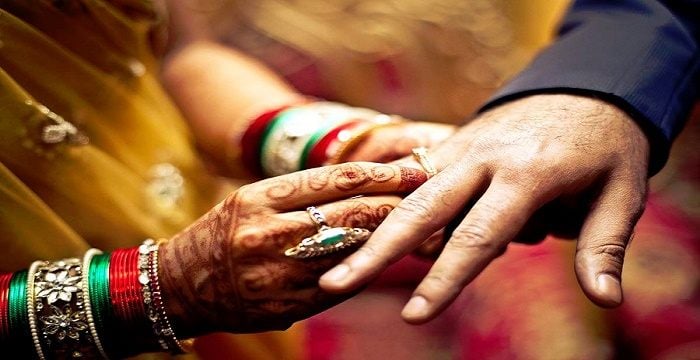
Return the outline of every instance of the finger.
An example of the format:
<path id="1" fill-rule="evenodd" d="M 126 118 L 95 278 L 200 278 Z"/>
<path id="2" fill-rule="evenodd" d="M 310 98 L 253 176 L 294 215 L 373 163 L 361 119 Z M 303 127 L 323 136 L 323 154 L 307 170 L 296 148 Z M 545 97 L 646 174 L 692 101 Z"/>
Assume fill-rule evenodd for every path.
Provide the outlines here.
<path id="1" fill-rule="evenodd" d="M 427 175 L 421 170 L 393 165 L 360 162 L 356 163 L 348 163 L 326 167 L 311 169 L 264 180 L 260 182 L 244 187 L 250 199 L 258 204 L 282 211 L 299 209 L 309 206 L 341 199 L 361 194 L 409 192 L 414 190 L 427 180 Z"/>
<path id="2" fill-rule="evenodd" d="M 317 233 L 318 228 L 306 211 L 295 211 L 273 215 L 261 224 L 240 229 L 236 233 L 236 238 L 240 245 L 245 244 L 247 249 L 254 249 L 262 254 L 281 253 L 285 250 L 295 246 L 303 239 Z M 401 198 L 397 196 L 385 195 L 379 195 L 343 200 L 318 206 L 319 211 L 325 216 L 328 224 L 333 227 L 356 227 L 363 228 L 373 231 L 386 217 L 389 213 L 399 202 Z"/>
<path id="3" fill-rule="evenodd" d="M 598 199 L 591 209 L 583 225 L 578 242 L 575 260 L 575 269 L 579 283 L 590 300 L 603 307 L 612 307 L 620 305 L 623 299 L 621 284 L 621 274 L 626 247 L 637 221 L 643 212 L 646 190 L 644 185 L 638 186 L 622 181 L 615 181 L 606 185 Z"/>
<path id="4" fill-rule="evenodd" d="M 411 299 L 402 312 L 402 317 L 407 321 L 413 323 L 422 323 L 434 317 L 452 302 L 466 284 L 470 282 L 494 259 L 502 254 L 504 249 L 522 227 L 538 206 L 538 200 L 515 187 L 493 183 L 477 202 L 453 233 L 440 256 L 424 279 L 415 291 Z"/>
<path id="5" fill-rule="evenodd" d="M 445 226 L 460 210 L 465 203 L 480 190 L 485 180 L 485 174 L 473 168 L 465 168 L 456 164 L 435 175 L 430 181 L 402 200 L 377 229 L 366 244 L 336 267 L 322 277 L 320 283 L 326 291 L 343 292 L 357 287 L 376 276 L 392 262 L 410 252 L 435 232 Z"/>
<path id="6" fill-rule="evenodd" d="M 442 251 L 446 243 L 445 235 L 444 234 L 444 230 L 439 230 L 426 240 L 422 243 L 413 251 L 413 255 L 415 255 L 419 257 L 433 260 L 437 258 Z"/>

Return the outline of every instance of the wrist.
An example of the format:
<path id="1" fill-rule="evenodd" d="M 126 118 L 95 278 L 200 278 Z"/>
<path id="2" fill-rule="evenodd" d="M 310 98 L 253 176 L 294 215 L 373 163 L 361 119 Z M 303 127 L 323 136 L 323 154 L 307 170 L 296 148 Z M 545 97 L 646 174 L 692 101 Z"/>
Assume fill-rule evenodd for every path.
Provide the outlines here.
<path id="1" fill-rule="evenodd" d="M 201 316 L 197 316 L 195 309 L 197 309 L 196 299 L 191 295 L 192 293 L 185 290 L 194 288 L 192 284 L 187 284 L 189 277 L 183 276 L 183 269 L 173 265 L 178 264 L 177 253 L 174 242 L 169 241 L 159 246 L 159 256 L 160 258 L 158 271 L 162 296 L 166 312 L 174 329 L 180 338 L 191 338 L 199 336 L 215 331 L 215 324 L 209 323 L 205 317 Z"/>
<path id="2" fill-rule="evenodd" d="M 371 133 L 378 128 L 399 123 L 402 118 L 382 114 L 372 110 L 352 107 L 332 102 L 309 102 L 304 102 L 266 110 L 255 117 L 244 131 L 238 131 L 239 135 L 230 137 L 240 139 L 229 142 L 231 147 L 239 146 L 244 165 L 249 169 L 257 170 L 257 175 L 277 176 L 309 168 L 342 162 L 353 149 Z M 229 158 L 236 159 L 235 155 Z"/>

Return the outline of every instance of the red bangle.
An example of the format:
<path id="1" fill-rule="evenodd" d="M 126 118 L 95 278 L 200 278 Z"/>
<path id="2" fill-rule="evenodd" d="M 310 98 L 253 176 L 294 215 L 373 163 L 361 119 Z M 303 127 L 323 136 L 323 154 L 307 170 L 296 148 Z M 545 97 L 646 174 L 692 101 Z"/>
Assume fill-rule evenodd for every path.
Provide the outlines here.
<path id="1" fill-rule="evenodd" d="M 9 316 L 9 293 L 10 283 L 13 273 L 6 273 L 0 275 L 0 338 L 5 339 L 9 338 L 9 324 L 8 320 Z"/>
<path id="2" fill-rule="evenodd" d="M 342 131 L 351 129 L 362 123 L 366 123 L 366 120 L 355 120 L 340 125 L 326 134 L 317 142 L 309 153 L 306 164 L 304 164 L 306 170 L 307 169 L 323 166 L 326 162 L 333 154 L 331 150 L 333 144 L 341 141 L 339 136 Z"/>
<path id="3" fill-rule="evenodd" d="M 260 155 L 261 139 L 263 134 L 268 126 L 277 115 L 283 111 L 294 105 L 295 104 L 289 104 L 267 111 L 253 119 L 241 138 L 241 159 L 246 168 L 251 170 L 254 174 L 259 176 L 263 174 L 263 170 L 260 161 Z"/>
<path id="4" fill-rule="evenodd" d="M 110 278 L 110 297 L 116 321 L 120 329 L 120 333 L 124 336 L 122 345 L 133 347 L 137 346 L 141 349 L 148 350 L 158 349 L 157 343 L 152 333 L 145 309 L 141 283 L 139 281 L 139 267 L 138 260 L 139 256 L 138 248 L 118 249 L 111 254 L 109 274 Z"/>

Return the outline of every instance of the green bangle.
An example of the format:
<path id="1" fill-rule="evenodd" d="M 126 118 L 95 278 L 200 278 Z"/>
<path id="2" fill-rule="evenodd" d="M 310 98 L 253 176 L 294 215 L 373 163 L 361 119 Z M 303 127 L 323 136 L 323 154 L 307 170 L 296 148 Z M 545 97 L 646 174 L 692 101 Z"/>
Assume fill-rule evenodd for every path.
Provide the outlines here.
<path id="1" fill-rule="evenodd" d="M 109 274 L 110 254 L 97 254 L 92 259 L 89 269 L 88 287 L 89 291 L 94 323 L 101 340 L 103 347 L 108 354 L 115 354 L 113 328 L 114 324 L 113 319 L 113 311 L 109 291 Z"/>
<path id="2" fill-rule="evenodd" d="M 293 138 L 288 138 L 285 129 L 291 123 L 304 121 L 304 111 L 298 108 L 290 108 L 280 113 L 269 125 L 262 137 L 261 142 L 260 159 L 261 167 L 266 175 L 271 176 L 277 176 L 294 171 L 287 168 L 289 164 L 283 159 L 290 156 L 294 157 L 300 155 L 298 154 L 283 152 L 284 145 L 290 145 L 285 141 Z M 294 165 L 298 162 L 294 160 Z"/>
<path id="3" fill-rule="evenodd" d="M 310 153 L 313 148 L 324 136 L 337 127 L 344 124 L 342 121 L 338 123 L 331 123 L 315 132 L 308 140 L 303 149 L 301 155 L 298 167 L 300 171 L 306 168 L 306 164 Z"/>
<path id="4" fill-rule="evenodd" d="M 28 357 L 33 349 L 31 334 L 29 328 L 29 322 L 27 308 L 27 280 L 28 272 L 25 270 L 14 274 L 11 280 L 8 297 L 9 301 L 8 314 L 9 333 L 11 337 L 11 347 L 7 353 L 15 355 L 26 354 Z"/>
<path id="5" fill-rule="evenodd" d="M 263 133 L 260 138 L 259 144 L 258 155 L 259 162 L 261 167 L 263 166 L 263 155 L 269 145 L 268 143 L 269 141 L 270 135 L 280 127 L 282 122 L 281 119 L 284 119 L 284 114 L 289 112 L 289 109 L 286 109 L 275 116 L 271 122 L 267 125 Z"/>

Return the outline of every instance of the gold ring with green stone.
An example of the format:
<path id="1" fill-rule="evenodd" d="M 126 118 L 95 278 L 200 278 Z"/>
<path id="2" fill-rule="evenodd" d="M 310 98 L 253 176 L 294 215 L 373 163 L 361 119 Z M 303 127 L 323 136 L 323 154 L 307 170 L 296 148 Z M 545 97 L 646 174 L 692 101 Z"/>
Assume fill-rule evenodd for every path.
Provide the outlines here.
<path id="1" fill-rule="evenodd" d="M 358 243 L 366 241 L 370 236 L 371 232 L 363 228 L 341 227 L 332 227 L 327 224 L 325 217 L 318 209 L 312 206 L 307 208 L 307 212 L 318 228 L 318 232 L 312 236 L 305 238 L 296 246 L 285 251 L 286 256 L 299 259 L 325 255 L 345 249 Z"/>

